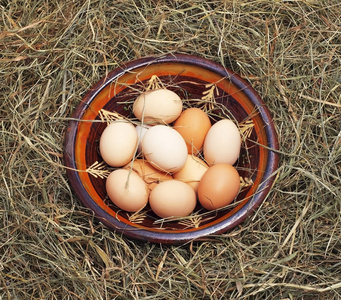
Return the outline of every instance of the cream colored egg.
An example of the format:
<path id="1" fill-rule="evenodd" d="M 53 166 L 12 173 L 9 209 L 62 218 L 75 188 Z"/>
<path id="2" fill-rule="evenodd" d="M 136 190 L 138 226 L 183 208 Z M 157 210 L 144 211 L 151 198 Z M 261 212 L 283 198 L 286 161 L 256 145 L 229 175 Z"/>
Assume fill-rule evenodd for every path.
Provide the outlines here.
<path id="1" fill-rule="evenodd" d="M 124 166 L 125 169 L 131 169 L 137 173 L 146 183 L 149 189 L 151 190 L 158 184 L 164 181 L 173 179 L 172 175 L 169 174 L 156 169 L 146 160 L 144 159 L 133 159 L 135 160 L 131 162 Z"/>
<path id="2" fill-rule="evenodd" d="M 185 142 L 181 135 L 177 131 L 170 127 L 165 125 L 155 125 L 146 132 L 142 141 L 142 150 L 145 157 L 151 165 L 158 169 L 164 172 L 171 173 L 179 171 L 184 165 L 186 161 L 187 157 L 187 147 Z"/>
<path id="3" fill-rule="evenodd" d="M 225 163 L 233 165 L 237 160 L 239 156 L 240 152 L 241 144 L 241 136 L 240 132 L 237 127 L 232 121 L 227 119 L 223 119 L 214 124 L 209 130 L 206 136 L 204 143 L 204 157 L 209 166 L 211 166 L 220 163 Z"/>
<path id="4" fill-rule="evenodd" d="M 110 173 L 106 181 L 106 190 L 109 197 L 114 204 L 120 208 L 126 211 L 131 212 L 135 212 L 145 207 L 148 202 L 149 190 L 145 182 L 133 171 L 125 169 L 118 169 Z"/>
<path id="5" fill-rule="evenodd" d="M 187 159 L 185 164 L 181 170 L 173 174 L 174 179 L 176 179 L 184 182 L 188 184 L 197 194 L 199 183 L 202 177 L 207 170 L 208 169 L 208 165 L 202 160 L 200 158 L 193 155 L 188 155 Z"/>
<path id="6" fill-rule="evenodd" d="M 133 107 L 133 112 L 136 117 L 141 121 L 146 124 L 168 124 L 172 122 L 178 118 L 182 111 L 182 101 L 178 95 L 174 92 L 170 90 L 166 89 L 157 89 L 155 90 L 147 91 L 138 96 L 134 102 Z"/>
<path id="7" fill-rule="evenodd" d="M 195 193 L 191 187 L 185 183 L 177 180 L 169 180 L 163 182 L 159 184 L 151 191 L 149 199 L 149 203 L 152 209 L 155 214 L 162 218 L 179 217 L 187 216 L 193 211 L 195 207 L 197 202 Z"/>
<path id="8" fill-rule="evenodd" d="M 100 138 L 100 142 L 99 146 L 101 155 L 104 161 L 109 165 L 115 167 L 119 167 L 123 166 L 132 160 L 136 150 L 138 139 L 137 133 L 134 125 L 126 121 L 114 121 L 107 126 L 104 130 Z"/>

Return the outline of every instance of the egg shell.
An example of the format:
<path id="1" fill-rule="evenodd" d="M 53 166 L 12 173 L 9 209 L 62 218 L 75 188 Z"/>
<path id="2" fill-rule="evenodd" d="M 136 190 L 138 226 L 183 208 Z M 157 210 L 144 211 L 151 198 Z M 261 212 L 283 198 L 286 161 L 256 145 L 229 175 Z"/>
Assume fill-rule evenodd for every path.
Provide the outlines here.
<path id="1" fill-rule="evenodd" d="M 173 176 L 169 174 L 156 169 L 146 160 L 144 159 L 136 159 L 128 164 L 123 168 L 127 169 L 131 169 L 139 175 L 146 183 L 149 189 L 151 190 L 158 184 L 164 181 L 173 179 Z"/>
<path id="2" fill-rule="evenodd" d="M 187 159 L 185 164 L 181 170 L 173 174 L 174 179 L 182 181 L 188 184 L 197 193 L 200 180 L 209 167 L 208 166 L 202 159 L 193 155 L 188 155 Z"/>
<path id="3" fill-rule="evenodd" d="M 205 138 L 207 133 L 211 127 L 211 123 L 209 118 L 207 114 L 202 110 L 198 108 L 188 108 L 182 112 L 178 119 L 174 122 L 173 128 L 181 134 L 185 141 L 188 149 L 188 153 L 197 155 L 203 146 Z"/>
<path id="4" fill-rule="evenodd" d="M 172 122 L 178 118 L 182 111 L 182 101 L 178 95 L 174 92 L 170 90 L 166 89 L 158 89 L 154 90 L 147 91 L 138 96 L 134 102 L 133 107 L 133 112 L 136 117 L 141 121 L 146 124 L 168 124 Z"/>
<path id="5" fill-rule="evenodd" d="M 221 208 L 230 204 L 235 198 L 238 195 L 240 187 L 240 179 L 238 171 L 230 164 L 216 164 L 208 169 L 204 175 L 203 175 L 198 188 L 198 195 L 199 201 L 203 207 L 208 210 L 212 210 L 216 209 Z"/>
<path id="6" fill-rule="evenodd" d="M 114 204 L 120 208 L 126 211 L 131 212 L 135 212 L 140 210 L 145 207 L 148 202 L 149 190 L 145 182 L 140 178 L 138 174 L 133 171 L 125 169 L 118 169 L 110 173 L 106 181 L 106 190 L 109 197 Z"/>
<path id="7" fill-rule="evenodd" d="M 143 125 L 145 126 L 140 125 L 136 125 L 135 129 L 136 129 L 138 137 L 138 153 L 141 153 L 142 151 L 142 140 L 144 136 L 144 135 L 146 132 L 150 127 L 150 126 Z"/>
<path id="8" fill-rule="evenodd" d="M 145 157 L 152 166 L 164 172 L 169 173 L 176 172 L 180 170 L 184 165 L 186 161 L 187 157 L 187 149 L 186 144 L 181 135 L 177 131 L 170 127 L 165 125 L 155 125 L 148 130 L 145 134 L 142 141 L 142 150 Z"/>
<path id="9" fill-rule="evenodd" d="M 177 180 L 168 180 L 170 181 L 165 181 L 159 184 L 151 191 L 149 199 L 149 203 L 153 212 L 162 218 L 179 217 L 184 217 L 189 215 L 193 211 L 195 207 L 197 202 L 195 193 L 192 188 L 185 183 Z"/>
<path id="10" fill-rule="evenodd" d="M 99 145 L 100 153 L 104 161 L 109 165 L 115 167 L 120 167 L 126 164 L 131 161 L 135 153 L 138 141 L 138 136 L 134 125 L 126 121 L 121 121 L 117 120 L 109 124 L 104 130 L 101 136 Z"/>
<path id="11" fill-rule="evenodd" d="M 206 136 L 204 143 L 204 157 L 209 166 L 220 163 L 227 163 L 232 165 L 236 162 L 238 158 L 240 153 L 241 143 L 241 136 L 240 132 L 236 126 L 233 121 L 227 119 L 223 119 L 214 124 L 209 130 Z"/>

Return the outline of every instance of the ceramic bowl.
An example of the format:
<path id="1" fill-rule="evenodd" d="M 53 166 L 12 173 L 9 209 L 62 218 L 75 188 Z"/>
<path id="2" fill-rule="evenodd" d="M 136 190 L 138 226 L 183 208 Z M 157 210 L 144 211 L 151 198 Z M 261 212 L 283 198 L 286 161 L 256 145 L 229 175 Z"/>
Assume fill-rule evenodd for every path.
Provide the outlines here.
<path id="1" fill-rule="evenodd" d="M 231 71 L 214 62 L 195 56 L 180 54 L 173 54 L 160 57 L 147 57 L 128 62 L 108 74 L 88 91 L 74 111 L 66 132 L 64 155 L 68 178 L 74 192 L 84 205 L 93 211 L 98 220 L 115 232 L 130 238 L 158 243 L 175 244 L 204 239 L 211 235 L 216 235 L 227 232 L 242 222 L 255 211 L 266 197 L 273 184 L 278 163 L 278 139 L 270 112 L 256 91 L 245 81 Z M 233 204 L 223 209 L 209 212 L 204 210 L 198 205 L 191 217 L 175 221 L 161 222 L 148 206 L 136 216 L 116 208 L 107 196 L 105 188 L 105 179 L 94 175 L 88 170 L 95 168 L 98 163 L 104 171 L 106 167 L 99 153 L 99 139 L 107 123 L 100 118 L 100 111 L 115 112 L 129 118 L 134 118 L 132 111 L 132 104 L 137 95 L 144 91 L 153 74 L 157 76 L 166 87 L 175 91 L 184 101 L 184 107 L 194 106 L 209 110 L 212 124 L 222 118 L 230 118 L 243 128 L 243 142 L 240 157 L 235 165 L 242 179 L 245 183 Z M 203 96 L 214 85 L 212 102 L 202 101 Z"/>

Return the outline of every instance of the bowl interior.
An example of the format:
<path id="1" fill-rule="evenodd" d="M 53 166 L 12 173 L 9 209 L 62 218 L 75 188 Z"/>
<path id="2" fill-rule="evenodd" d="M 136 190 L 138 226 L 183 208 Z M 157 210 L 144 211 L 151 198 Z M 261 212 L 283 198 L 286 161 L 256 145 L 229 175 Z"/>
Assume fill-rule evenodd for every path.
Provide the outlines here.
<path id="1" fill-rule="evenodd" d="M 77 172 L 69 170 L 69 178 L 78 196 L 86 206 L 94 210 L 97 216 L 108 226 L 138 238 L 146 232 L 165 234 L 187 233 L 206 230 L 204 228 L 216 228 L 208 231 L 215 233 L 225 231 L 244 219 L 248 213 L 257 207 L 265 196 L 264 191 L 268 191 L 271 182 L 263 183 L 270 178 L 263 178 L 269 171 L 269 158 L 274 154 L 262 145 L 275 149 L 276 145 L 270 145 L 271 139 L 269 133 L 269 123 L 270 117 L 264 104 L 254 90 L 237 76 L 219 66 L 212 63 L 210 67 L 200 59 L 200 63 L 172 57 L 164 60 L 148 59 L 134 62 L 122 69 L 116 70 L 94 86 L 85 96 L 74 114 L 74 118 L 80 120 L 72 122 L 69 127 L 66 148 L 66 160 L 70 167 L 77 168 Z M 105 165 L 99 153 L 99 139 L 107 124 L 100 117 L 100 110 L 116 112 L 137 122 L 132 112 L 133 102 L 139 94 L 145 90 L 152 75 L 157 75 L 164 86 L 176 92 L 184 101 L 184 107 L 199 107 L 207 111 L 211 119 L 212 124 L 224 117 L 234 120 L 245 131 L 240 157 L 235 165 L 241 177 L 246 183 L 233 204 L 226 208 L 210 212 L 206 211 L 198 204 L 193 216 L 175 221 L 162 221 L 152 212 L 148 206 L 140 212 L 135 214 L 125 212 L 117 208 L 107 196 L 105 189 L 105 179 L 91 174 L 87 170 L 96 163 L 102 163 L 107 170 L 114 170 Z M 213 98 L 208 101 L 202 99 L 212 87 Z"/>

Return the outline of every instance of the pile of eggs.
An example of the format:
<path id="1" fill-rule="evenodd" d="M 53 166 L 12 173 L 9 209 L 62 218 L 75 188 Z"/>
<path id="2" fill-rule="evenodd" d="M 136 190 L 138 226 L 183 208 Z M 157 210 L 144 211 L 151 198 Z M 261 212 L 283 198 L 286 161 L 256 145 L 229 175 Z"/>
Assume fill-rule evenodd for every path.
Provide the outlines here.
<path id="1" fill-rule="evenodd" d="M 184 217 L 190 215 L 196 207 L 198 201 L 206 210 L 215 210 L 229 205 L 235 198 L 239 192 L 240 186 L 240 180 L 238 172 L 233 165 L 238 159 L 241 146 L 241 135 L 236 125 L 230 119 L 223 119 L 212 125 L 209 117 L 203 110 L 194 107 L 183 109 L 183 102 L 175 92 L 164 88 L 160 88 L 142 93 L 135 99 L 133 106 L 134 116 L 142 122 L 135 126 L 128 120 L 115 120 L 104 129 L 100 139 L 100 152 L 103 159 L 107 164 L 116 168 L 109 175 L 106 181 L 106 191 L 112 202 L 119 208 L 128 212 L 137 212 L 144 208 L 148 203 L 155 214 L 162 218 Z"/>

